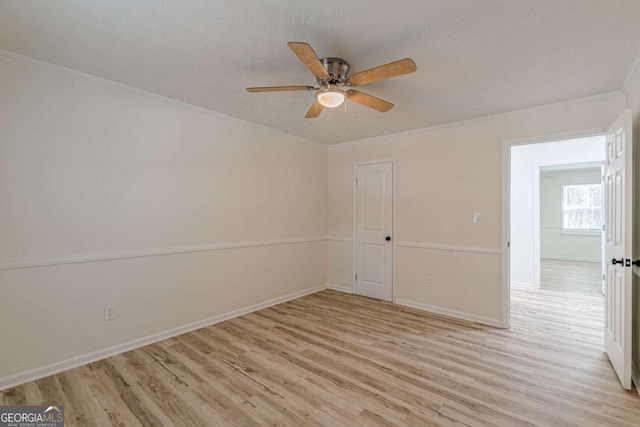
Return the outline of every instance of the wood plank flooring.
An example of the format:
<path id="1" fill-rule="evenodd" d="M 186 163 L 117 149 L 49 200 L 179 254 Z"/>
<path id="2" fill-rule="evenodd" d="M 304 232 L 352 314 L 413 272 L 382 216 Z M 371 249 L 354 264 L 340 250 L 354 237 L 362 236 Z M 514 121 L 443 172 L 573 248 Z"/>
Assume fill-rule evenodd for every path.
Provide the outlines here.
<path id="1" fill-rule="evenodd" d="M 540 270 L 541 268 L 541 281 L 540 285 L 541 289 L 575 293 L 602 294 L 602 267 L 601 263 L 546 259 L 541 259 Z"/>
<path id="2" fill-rule="evenodd" d="M 64 404 L 68 426 L 234 425 L 331 426 L 439 426 L 461 425 L 482 426 L 640 426 L 640 398 L 637 393 L 622 390 L 602 349 L 601 297 L 583 294 L 569 298 L 558 292 L 513 289 L 512 329 L 504 330 L 455 321 L 389 303 L 331 291 L 324 291 L 8 390 L 0 393 L 1 404 Z"/>

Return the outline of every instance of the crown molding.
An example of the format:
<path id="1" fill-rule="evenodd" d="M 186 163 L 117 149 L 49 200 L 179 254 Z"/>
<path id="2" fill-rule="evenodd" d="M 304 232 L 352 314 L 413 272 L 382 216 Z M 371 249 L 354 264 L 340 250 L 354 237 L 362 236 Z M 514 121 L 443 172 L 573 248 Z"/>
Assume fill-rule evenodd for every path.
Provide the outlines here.
<path id="1" fill-rule="evenodd" d="M 627 74 L 624 81 L 622 91 L 626 96 L 628 96 L 630 88 L 637 75 L 640 68 L 640 48 L 630 69 Z"/>
<path id="2" fill-rule="evenodd" d="M 587 129 L 575 131 L 563 132 L 550 134 L 538 135 L 528 137 L 503 140 L 503 145 L 510 146 L 526 145 L 534 143 L 548 143 L 552 142 L 579 139 L 597 137 L 602 137 L 607 132 L 607 128 L 593 128 L 591 129 Z"/>
<path id="3" fill-rule="evenodd" d="M 71 78 L 99 86 L 115 88 L 143 97 L 160 101 L 221 119 L 233 121 L 245 127 L 263 130 L 296 139 L 302 142 L 332 150 L 362 144 L 381 141 L 388 138 L 438 130 L 448 128 L 504 118 L 525 113 L 536 112 L 563 106 L 578 105 L 617 99 L 626 96 L 635 76 L 640 68 L 640 51 L 637 55 L 633 65 L 626 77 L 622 90 L 608 92 L 596 95 L 532 107 L 510 111 L 453 122 L 371 137 L 335 144 L 329 144 L 323 143 L 239 118 L 221 113 L 216 111 L 147 91 L 114 81 L 41 60 L 2 49 L 0 49 L 0 57 L 62 73 Z"/>
<path id="4" fill-rule="evenodd" d="M 378 142 L 387 142 L 385 140 L 389 138 L 427 132 L 431 132 L 443 129 L 501 119 L 528 113 L 543 111 L 560 107 L 580 105 L 624 99 L 624 95 L 622 91 L 612 91 L 596 95 L 544 105 L 516 110 L 454 122 L 426 127 L 400 132 L 372 137 L 341 143 L 329 145 L 329 151 L 334 150 L 351 147 L 351 146 Z"/>
<path id="5" fill-rule="evenodd" d="M 236 117 L 224 114 L 216 111 L 144 90 L 118 82 L 79 71 L 73 69 L 2 49 L 0 49 L 0 56 L 17 62 L 57 72 L 62 74 L 70 78 L 98 86 L 116 89 L 149 99 L 159 101 L 199 113 L 215 117 L 224 120 L 231 121 L 248 128 L 264 130 L 279 136 L 285 135 L 290 138 L 299 140 L 301 142 L 322 147 L 326 149 L 326 144 L 263 125 L 252 122 Z"/>

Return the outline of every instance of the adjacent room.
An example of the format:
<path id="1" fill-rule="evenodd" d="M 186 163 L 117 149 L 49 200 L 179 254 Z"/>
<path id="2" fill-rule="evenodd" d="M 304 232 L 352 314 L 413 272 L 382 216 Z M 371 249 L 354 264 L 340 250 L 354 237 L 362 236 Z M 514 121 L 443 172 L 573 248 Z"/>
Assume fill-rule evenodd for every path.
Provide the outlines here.
<path id="1" fill-rule="evenodd" d="M 640 194 L 640 3 L 636 0 L 540 0 L 312 1 L 0 0 L 0 426 L 358 426 L 640 426 L 640 216 L 634 202 Z"/>
<path id="2" fill-rule="evenodd" d="M 541 168 L 540 179 L 540 229 L 541 273 L 540 288 L 545 290 L 602 295 L 604 291 L 602 247 L 603 221 L 602 164 L 565 164 Z"/>
<path id="3" fill-rule="evenodd" d="M 588 343 L 595 352 L 605 351 L 604 334 L 605 277 L 603 251 L 605 222 L 604 217 L 603 177 L 606 142 L 605 136 L 598 135 L 589 137 L 518 145 L 511 147 L 510 160 L 510 304 L 512 327 L 522 326 L 537 333 L 545 333 L 551 326 L 564 342 L 575 340 L 582 345 Z"/>

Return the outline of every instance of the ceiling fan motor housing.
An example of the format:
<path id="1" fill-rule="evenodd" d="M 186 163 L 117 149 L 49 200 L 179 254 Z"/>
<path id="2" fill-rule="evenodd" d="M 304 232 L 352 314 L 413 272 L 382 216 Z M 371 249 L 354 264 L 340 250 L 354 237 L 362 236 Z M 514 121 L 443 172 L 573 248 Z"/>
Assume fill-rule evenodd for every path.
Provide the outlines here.
<path id="1" fill-rule="evenodd" d="M 338 84 L 342 85 L 345 81 L 350 67 L 350 64 L 345 60 L 340 58 L 330 57 L 320 59 L 322 63 L 331 77 L 328 79 L 318 79 L 318 83 L 321 85 L 330 84 Z"/>

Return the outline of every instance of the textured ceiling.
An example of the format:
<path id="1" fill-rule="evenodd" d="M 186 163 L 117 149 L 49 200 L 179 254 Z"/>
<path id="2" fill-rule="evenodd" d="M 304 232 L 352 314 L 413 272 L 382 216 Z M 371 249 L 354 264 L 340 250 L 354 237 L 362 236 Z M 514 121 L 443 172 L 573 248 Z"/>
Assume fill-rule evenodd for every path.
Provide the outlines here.
<path id="1" fill-rule="evenodd" d="M 347 1 L 237 0 L 0 0 L 0 48 L 74 69 L 314 140 L 330 144 L 451 122 L 619 90 L 635 59 L 640 39 L 640 0 L 427 0 L 413 1 L 351 0 Z M 303 119 L 314 97 L 311 92 L 249 94 L 243 89 L 248 86 L 293 85 L 314 85 L 314 79 L 288 48 L 287 41 L 304 41 L 311 44 L 319 56 L 338 56 L 350 61 L 354 73 L 408 56 L 416 60 L 418 72 L 359 88 L 363 91 L 397 104 L 389 113 L 380 113 L 350 102 L 343 108 L 323 112 L 318 119 Z"/>

